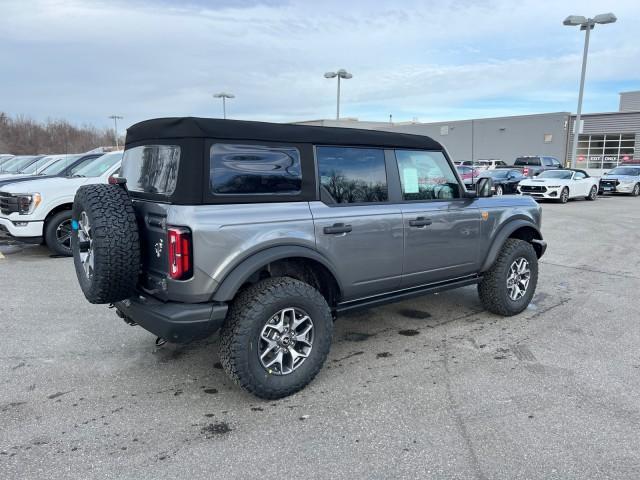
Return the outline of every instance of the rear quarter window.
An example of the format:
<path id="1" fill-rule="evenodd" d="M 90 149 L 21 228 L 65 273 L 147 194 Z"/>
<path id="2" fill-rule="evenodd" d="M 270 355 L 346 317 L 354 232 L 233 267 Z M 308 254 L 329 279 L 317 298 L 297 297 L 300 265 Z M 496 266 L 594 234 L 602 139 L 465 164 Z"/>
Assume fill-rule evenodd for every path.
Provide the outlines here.
<path id="1" fill-rule="evenodd" d="M 210 191 L 217 195 L 295 195 L 301 193 L 302 183 L 302 177 L 300 153 L 296 147 L 284 146 L 246 145 L 217 143 L 210 148 Z"/>
<path id="2" fill-rule="evenodd" d="M 127 179 L 127 188 L 132 191 L 156 194 L 170 195 L 175 191 L 181 152 L 180 147 L 175 145 L 146 145 L 132 148 L 125 151 L 121 171 L 121 176 Z"/>

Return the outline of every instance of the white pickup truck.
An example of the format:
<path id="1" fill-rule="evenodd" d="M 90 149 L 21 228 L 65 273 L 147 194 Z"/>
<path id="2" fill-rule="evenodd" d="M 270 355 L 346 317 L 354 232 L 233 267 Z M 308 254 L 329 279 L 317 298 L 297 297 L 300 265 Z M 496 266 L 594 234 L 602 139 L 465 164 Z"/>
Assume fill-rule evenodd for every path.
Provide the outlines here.
<path id="1" fill-rule="evenodd" d="M 105 154 L 97 158 L 81 168 L 71 177 L 59 177 L 43 178 L 0 186 L 0 237 L 7 237 L 29 243 L 45 243 L 54 254 L 71 256 L 70 242 L 71 232 L 71 209 L 76 192 L 81 185 L 100 183 L 108 183 L 108 178 L 119 171 L 122 157 L 122 151 Z"/>

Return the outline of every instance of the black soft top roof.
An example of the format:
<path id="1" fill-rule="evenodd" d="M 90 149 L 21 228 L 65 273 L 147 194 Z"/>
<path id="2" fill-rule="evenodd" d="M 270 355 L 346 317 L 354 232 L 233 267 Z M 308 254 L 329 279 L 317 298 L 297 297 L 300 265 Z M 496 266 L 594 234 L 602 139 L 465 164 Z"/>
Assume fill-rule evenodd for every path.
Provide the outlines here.
<path id="1" fill-rule="evenodd" d="M 189 117 L 171 117 L 147 120 L 133 125 L 127 131 L 126 142 L 127 146 L 134 143 L 157 139 L 192 138 L 204 138 L 265 141 L 289 143 L 308 143 L 332 145 L 346 145 L 392 147 L 434 150 L 441 150 L 442 146 L 430 137 L 418 135 L 372 130 L 336 127 L 330 127 L 274 123 Z"/>

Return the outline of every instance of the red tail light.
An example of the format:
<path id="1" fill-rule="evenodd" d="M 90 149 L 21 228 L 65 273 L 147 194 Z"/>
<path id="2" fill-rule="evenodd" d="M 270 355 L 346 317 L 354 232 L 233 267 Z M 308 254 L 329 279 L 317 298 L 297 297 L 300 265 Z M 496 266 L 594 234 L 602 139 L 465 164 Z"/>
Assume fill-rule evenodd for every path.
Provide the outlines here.
<path id="1" fill-rule="evenodd" d="M 528 176 L 529 172 L 529 171 L 528 167 L 524 167 L 523 170 L 523 175 Z"/>
<path id="2" fill-rule="evenodd" d="M 191 233 L 188 228 L 180 227 L 168 227 L 168 243 L 169 277 L 175 280 L 185 280 L 191 277 L 193 272 L 192 265 L 192 248 Z"/>

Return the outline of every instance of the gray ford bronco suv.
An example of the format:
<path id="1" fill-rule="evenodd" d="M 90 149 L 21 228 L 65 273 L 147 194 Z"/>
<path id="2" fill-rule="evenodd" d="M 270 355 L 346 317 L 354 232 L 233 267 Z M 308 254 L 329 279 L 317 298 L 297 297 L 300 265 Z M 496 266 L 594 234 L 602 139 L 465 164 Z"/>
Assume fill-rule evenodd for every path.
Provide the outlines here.
<path id="1" fill-rule="evenodd" d="M 476 283 L 483 306 L 491 312 L 509 317 L 526 309 L 534 293 L 538 277 L 538 261 L 547 247 L 540 234 L 541 210 L 532 198 L 515 196 L 491 197 L 491 179 L 480 179 L 475 192 L 467 191 L 443 146 L 428 137 L 379 131 L 197 118 L 163 118 L 141 122 L 128 129 L 120 178 L 111 178 L 111 184 L 82 186 L 73 203 L 72 244 L 76 273 L 85 297 L 92 303 L 113 304 L 126 323 L 139 325 L 168 342 L 186 343 L 220 331 L 220 358 L 225 371 L 240 385 L 259 397 L 272 399 L 290 395 L 306 386 L 320 370 L 330 349 L 334 318 L 340 313 Z"/>

